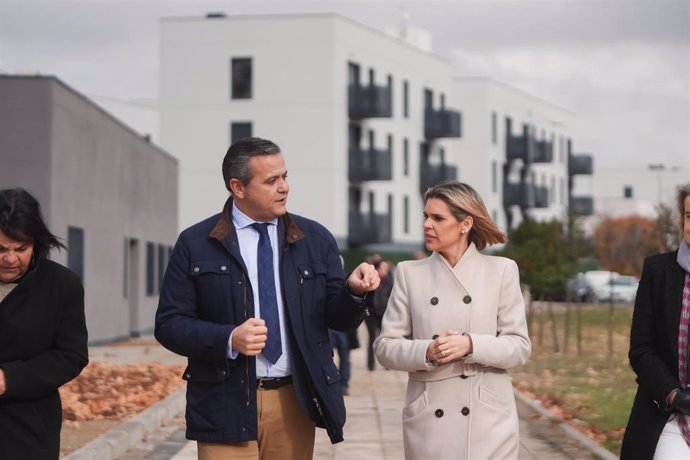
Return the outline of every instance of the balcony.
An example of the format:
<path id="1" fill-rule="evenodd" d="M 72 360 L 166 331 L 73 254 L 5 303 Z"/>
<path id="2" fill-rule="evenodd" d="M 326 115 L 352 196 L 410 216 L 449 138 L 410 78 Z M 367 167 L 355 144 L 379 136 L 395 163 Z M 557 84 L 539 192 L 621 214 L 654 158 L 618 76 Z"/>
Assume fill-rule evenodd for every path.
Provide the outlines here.
<path id="1" fill-rule="evenodd" d="M 380 180 L 392 180 L 392 155 L 390 150 L 379 150 L 374 148 L 364 149 L 356 147 L 351 147 L 349 151 L 349 158 L 348 162 L 349 166 L 348 174 L 350 182 L 358 182 Z"/>
<path id="2" fill-rule="evenodd" d="M 445 164 L 433 165 L 423 161 L 420 165 L 420 192 L 423 194 L 430 188 L 441 183 L 448 181 L 452 181 L 457 179 L 457 167 Z"/>
<path id="3" fill-rule="evenodd" d="M 425 139 L 452 138 L 457 138 L 461 137 L 461 113 L 458 111 L 443 109 L 441 110 L 425 109 Z"/>
<path id="4" fill-rule="evenodd" d="M 506 138 L 506 154 L 507 160 L 521 159 L 525 164 L 529 164 L 534 161 L 536 154 L 536 143 L 533 136 L 530 133 L 528 127 L 523 127 L 523 135 L 515 136 L 508 132 Z"/>
<path id="5" fill-rule="evenodd" d="M 351 247 L 359 247 L 367 244 L 388 243 L 392 243 L 392 227 L 391 216 L 388 214 L 364 214 L 354 211 L 350 211 L 348 225 L 348 245 Z"/>
<path id="6" fill-rule="evenodd" d="M 581 154 L 577 155 L 569 155 L 569 175 L 592 175 L 593 171 L 593 160 L 592 155 L 588 154 Z"/>
<path id="7" fill-rule="evenodd" d="M 504 207 L 508 207 L 517 205 L 521 208 L 526 209 L 532 208 L 534 204 L 534 192 L 532 187 L 525 183 L 519 182 L 521 183 L 504 183 L 503 190 L 503 203 Z"/>
<path id="8" fill-rule="evenodd" d="M 534 208 L 549 208 L 549 192 L 547 186 L 534 186 Z"/>
<path id="9" fill-rule="evenodd" d="M 391 91 L 389 87 L 383 87 L 374 85 L 366 86 L 350 85 L 348 92 L 348 105 L 349 117 L 354 120 L 358 120 L 368 118 L 390 118 L 392 115 L 392 104 Z"/>
<path id="10" fill-rule="evenodd" d="M 549 141 L 544 140 L 540 140 L 535 142 L 535 154 L 532 162 L 539 163 L 551 163 L 553 160 L 553 143 Z"/>
<path id="11" fill-rule="evenodd" d="M 592 197 L 570 197 L 569 204 L 569 210 L 571 214 L 581 215 L 586 216 L 593 215 L 594 212 L 593 199 Z"/>

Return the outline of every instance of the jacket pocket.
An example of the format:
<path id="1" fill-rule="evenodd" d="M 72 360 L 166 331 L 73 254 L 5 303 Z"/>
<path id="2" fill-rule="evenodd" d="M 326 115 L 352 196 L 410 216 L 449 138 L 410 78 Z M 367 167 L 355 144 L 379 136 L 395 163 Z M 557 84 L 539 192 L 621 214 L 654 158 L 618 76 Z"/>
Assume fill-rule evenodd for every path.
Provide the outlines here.
<path id="1" fill-rule="evenodd" d="M 229 261 L 226 259 L 212 259 L 208 260 L 191 261 L 190 265 L 189 272 L 192 277 L 198 277 L 202 275 L 207 274 L 229 275 L 230 273 Z"/>
<path id="2" fill-rule="evenodd" d="M 305 263 L 297 264 L 297 268 L 300 282 L 300 288 L 302 293 L 303 307 L 305 312 L 310 315 L 325 315 L 327 266 L 322 263 L 313 263 Z"/>
<path id="3" fill-rule="evenodd" d="M 341 381 L 341 377 L 335 364 L 333 361 L 332 361 L 322 367 L 325 379 L 327 384 L 331 385 Z"/>

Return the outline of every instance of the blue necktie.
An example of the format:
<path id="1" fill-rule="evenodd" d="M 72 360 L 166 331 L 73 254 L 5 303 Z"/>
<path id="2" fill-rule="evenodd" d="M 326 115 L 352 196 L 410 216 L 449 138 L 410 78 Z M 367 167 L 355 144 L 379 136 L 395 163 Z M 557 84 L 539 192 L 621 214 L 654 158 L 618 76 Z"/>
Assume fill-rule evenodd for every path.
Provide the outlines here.
<path id="1" fill-rule="evenodd" d="M 259 234 L 259 239 L 257 249 L 257 259 L 258 281 L 260 312 L 261 318 L 264 319 L 268 331 L 266 344 L 262 352 L 265 358 L 275 365 L 282 353 L 280 326 L 276 292 L 274 271 L 273 264 L 273 253 L 269 236 L 267 223 L 255 223 L 251 225 L 256 229 Z"/>

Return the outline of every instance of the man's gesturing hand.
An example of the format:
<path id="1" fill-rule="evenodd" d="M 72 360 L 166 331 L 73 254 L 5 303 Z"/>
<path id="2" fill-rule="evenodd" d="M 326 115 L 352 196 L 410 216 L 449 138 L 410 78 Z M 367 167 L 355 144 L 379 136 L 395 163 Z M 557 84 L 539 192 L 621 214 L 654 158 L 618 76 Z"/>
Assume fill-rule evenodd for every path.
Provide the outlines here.
<path id="1" fill-rule="evenodd" d="M 266 342 L 268 330 L 263 319 L 255 318 L 250 318 L 242 324 L 234 329 L 232 336 L 232 349 L 247 356 L 254 356 L 259 354 L 264 347 Z"/>
<path id="2" fill-rule="evenodd" d="M 365 262 L 363 262 L 351 273 L 347 280 L 347 285 L 350 291 L 351 292 L 357 295 L 361 295 L 367 292 L 373 291 L 380 285 L 380 278 L 378 273 L 374 266 Z"/>

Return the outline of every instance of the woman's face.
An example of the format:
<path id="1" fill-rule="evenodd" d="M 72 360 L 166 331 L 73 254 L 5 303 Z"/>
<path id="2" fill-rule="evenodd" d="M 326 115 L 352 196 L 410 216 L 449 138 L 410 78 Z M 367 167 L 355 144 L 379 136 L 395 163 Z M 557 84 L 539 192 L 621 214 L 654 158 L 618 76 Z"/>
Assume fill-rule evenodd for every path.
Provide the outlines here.
<path id="1" fill-rule="evenodd" d="M 685 212 L 683 212 L 683 235 L 688 244 L 690 244 L 690 196 L 685 196 Z"/>
<path id="2" fill-rule="evenodd" d="M 33 243 L 22 242 L 11 239 L 0 231 L 0 282 L 6 283 L 15 281 L 25 274 L 29 266 L 33 252 Z"/>
<path id="3" fill-rule="evenodd" d="M 467 218 L 460 223 L 452 213 L 448 205 L 443 201 L 437 198 L 431 198 L 425 203 L 424 214 L 425 218 L 423 227 L 426 247 L 431 251 L 436 251 L 443 254 L 458 244 L 461 238 L 461 232 L 468 229 Z"/>

